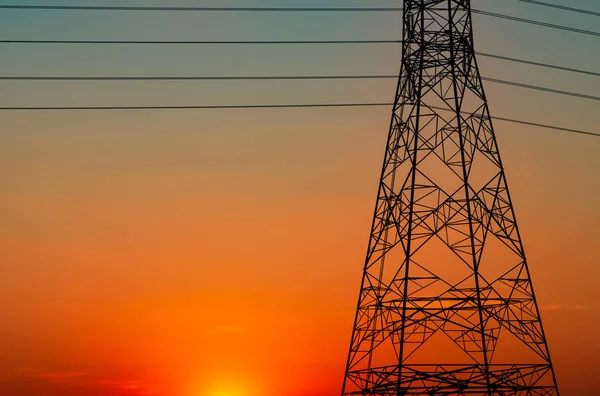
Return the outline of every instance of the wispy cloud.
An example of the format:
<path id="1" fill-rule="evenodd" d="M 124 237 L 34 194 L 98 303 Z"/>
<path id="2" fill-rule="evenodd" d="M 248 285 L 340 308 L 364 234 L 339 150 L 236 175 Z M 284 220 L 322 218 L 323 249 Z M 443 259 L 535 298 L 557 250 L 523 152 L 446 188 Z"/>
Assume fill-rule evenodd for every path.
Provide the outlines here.
<path id="1" fill-rule="evenodd" d="M 141 396 L 154 396 L 158 394 L 157 390 L 151 386 L 143 383 L 139 381 L 127 380 L 103 380 L 94 382 L 95 384 L 100 386 L 114 389 L 125 390 L 135 392 L 136 395 Z"/>
<path id="2" fill-rule="evenodd" d="M 563 306 L 559 304 L 551 304 L 549 305 L 542 305 L 539 307 L 541 311 L 555 311 L 559 310 L 563 308 Z"/>
<path id="3" fill-rule="evenodd" d="M 84 372 L 70 371 L 50 371 L 48 372 L 38 373 L 38 378 L 48 380 L 54 382 L 69 382 L 79 378 L 84 378 L 88 374 Z"/>
<path id="4" fill-rule="evenodd" d="M 11 375 L 0 378 L 0 382 L 6 382 L 18 380 L 39 380 L 58 383 L 69 382 L 80 379 L 83 379 L 87 374 L 86 372 L 78 371 L 68 371 L 42 370 L 24 367 L 16 369 Z"/>
<path id="5" fill-rule="evenodd" d="M 4 377 L 0 378 L 0 395 L 5 386 L 8 389 L 19 389 L 19 387 L 28 384 L 35 384 L 36 388 L 57 390 L 69 395 L 78 390 L 91 390 L 105 394 L 115 394 L 115 391 L 119 391 L 118 394 L 123 394 L 122 390 L 133 396 L 155 396 L 160 393 L 155 387 L 137 380 L 109 379 L 100 379 L 94 378 L 88 373 L 81 371 L 76 371 L 44 370 L 29 368 L 21 368 Z"/>
<path id="6" fill-rule="evenodd" d="M 576 311 L 588 311 L 600 309 L 600 305 L 594 304 L 573 304 L 569 305 L 553 304 L 545 305 L 540 306 L 540 310 L 545 311 L 571 310 Z"/>

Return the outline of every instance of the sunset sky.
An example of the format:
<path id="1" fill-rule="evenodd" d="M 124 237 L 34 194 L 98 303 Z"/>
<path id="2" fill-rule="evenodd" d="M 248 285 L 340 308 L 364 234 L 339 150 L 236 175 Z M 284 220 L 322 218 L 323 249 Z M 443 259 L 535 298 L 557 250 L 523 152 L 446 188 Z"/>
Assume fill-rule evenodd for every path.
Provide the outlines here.
<path id="1" fill-rule="evenodd" d="M 339 109 L 185 110 L 110 112 L 0 112 L 0 396 L 331 396 L 340 394 L 389 121 L 390 108 Z M 600 138 L 498 122 L 495 127 L 562 396 L 600 394 L 597 369 L 600 363 Z M 398 45 L 177 46 L 57 45 L 1 45 L 0 76 L 69 75 L 239 75 L 397 74 L 401 53 Z M 400 39 L 402 28 L 399 13 L 298 13 L 109 12 L 0 10 L 0 39 L 215 40 L 337 40 Z M 396 86 L 393 80 L 346 81 L 48 82 L 0 81 L 0 106 L 183 105 L 357 102 L 390 102 Z M 600 72 L 600 38 L 474 15 L 475 50 Z M 491 114 L 600 133 L 599 102 L 485 83 Z M 0 4 L 275 6 L 401 6 L 401 0 L 79 0 L 0 0 Z M 600 93 L 600 79 L 479 57 L 481 75 L 594 95 Z M 599 18 L 545 8 L 511 0 L 472 0 L 475 8 L 599 31 Z M 600 12 L 597 0 L 551 0 L 558 3 Z"/>

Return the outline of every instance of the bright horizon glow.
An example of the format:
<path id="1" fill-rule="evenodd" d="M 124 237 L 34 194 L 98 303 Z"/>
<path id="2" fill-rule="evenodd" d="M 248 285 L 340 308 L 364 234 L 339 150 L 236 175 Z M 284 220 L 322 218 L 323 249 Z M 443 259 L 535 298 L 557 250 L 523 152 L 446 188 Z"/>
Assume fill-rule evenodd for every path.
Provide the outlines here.
<path id="1" fill-rule="evenodd" d="M 202 393 L 198 396 L 250 396 L 246 392 L 238 387 L 233 387 L 229 385 L 225 385 L 223 386 L 219 386 L 214 388 L 210 390 L 206 393 Z"/>
<path id="2" fill-rule="evenodd" d="M 244 395 L 236 390 L 219 390 L 209 394 L 208 396 L 244 396 Z"/>
<path id="3" fill-rule="evenodd" d="M 208 386 L 201 386 L 199 392 L 195 391 L 192 396 L 257 396 L 249 391 L 250 387 L 248 381 L 242 381 L 234 376 L 234 378 L 226 378 L 220 377 L 212 380 Z"/>

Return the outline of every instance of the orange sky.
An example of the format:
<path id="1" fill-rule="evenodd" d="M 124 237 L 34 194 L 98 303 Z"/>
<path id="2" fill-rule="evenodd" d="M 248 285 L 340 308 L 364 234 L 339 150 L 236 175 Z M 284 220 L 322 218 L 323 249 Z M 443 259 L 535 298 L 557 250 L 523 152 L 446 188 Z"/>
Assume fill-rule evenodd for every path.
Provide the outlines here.
<path id="1" fill-rule="evenodd" d="M 389 108 L 360 109 L 91 113 L 2 113 L 0 136 L 0 390 L 2 396 L 322 396 L 339 395 L 347 353 L 389 119 Z M 495 127 L 562 395 L 600 395 L 595 375 L 600 363 L 599 241 L 600 139 L 497 122 Z M 272 67 L 279 74 L 348 74 L 396 72 L 399 55 L 389 49 L 317 49 L 314 55 L 306 47 L 281 53 L 272 48 L 235 56 L 211 48 L 209 55 L 186 49 L 139 52 L 116 49 L 96 50 L 12 51 L 1 68 L 2 74 L 39 73 L 39 64 L 47 65 L 46 73 L 135 74 L 130 64 L 147 64 L 146 74 L 268 74 Z M 261 102 L 365 101 L 392 98 L 394 86 L 388 82 L 347 84 L 334 82 L 314 85 L 287 83 L 266 86 L 166 85 L 39 86 L 5 83 L 6 101 L 52 101 L 59 93 L 63 104 L 85 104 L 118 99 L 131 104 L 151 100 L 179 103 Z M 598 131 L 597 104 L 487 84 L 492 114 Z M 478 19 L 478 49 L 567 63 L 547 51 L 545 34 L 495 21 L 485 25 Z M 595 94 L 598 81 L 482 60 L 482 74 Z M 36 34 L 56 34 L 69 22 L 67 33 L 80 32 L 99 38 L 108 21 L 90 18 L 79 21 L 5 22 L 3 34 L 27 34 L 26 26 L 36 26 Z M 368 18 L 364 24 L 336 19 L 313 32 L 329 37 L 346 28 L 358 38 L 392 37 L 400 27 Z M 151 20 L 162 30 L 176 25 L 184 35 L 199 22 L 186 15 L 179 26 L 172 18 Z M 579 50 L 561 33 L 555 36 L 565 58 Z M 294 19 L 286 32 L 296 38 L 307 35 L 303 21 Z M 266 33 L 283 25 L 283 21 L 248 26 L 250 32 Z M 598 65 L 588 52 L 574 58 L 576 67 Z M 124 35 L 137 32 L 120 17 L 112 16 Z M 156 26 L 132 18 L 131 24 L 146 33 Z M 225 59 L 227 71 L 216 61 Z M 580 38 L 582 47 L 593 43 Z M 499 28 L 507 37 L 496 37 Z"/>
<path id="2" fill-rule="evenodd" d="M 344 116 L 350 125 L 338 132 L 308 122 L 286 129 L 295 142 L 279 137 L 282 125 L 273 124 L 269 151 L 237 143 L 227 133 L 214 139 L 231 147 L 208 170 L 191 162 L 212 150 L 204 134 L 189 134 L 201 114 L 180 114 L 190 125 L 170 134 L 166 126 L 155 126 L 155 133 L 124 141 L 118 129 L 123 120 L 107 120 L 107 115 L 93 115 L 109 133 L 51 131 L 13 135 L 3 161 L 11 163 L 12 171 L 3 166 L 2 179 L 10 192 L 1 198 L 6 223 L 2 228 L 3 281 L 1 314 L 3 349 L 1 390 L 9 395 L 20 386 L 38 387 L 40 396 L 56 388 L 56 395 L 84 394 L 213 396 L 239 386 L 242 396 L 291 394 L 330 395 L 340 390 L 376 185 L 386 110 L 361 115 L 339 110 L 326 116 L 329 121 Z M 599 212 L 594 202 L 600 187 L 594 176 L 598 143 L 594 140 L 498 125 L 500 142 L 559 381 L 565 390 L 595 389 L 585 382 L 599 362 L 596 330 L 600 320 L 595 284 Z M 25 128 L 54 116 L 41 115 L 35 120 L 11 117 L 13 128 Z M 167 113 L 148 120 L 131 118 L 127 127 L 139 131 Z M 263 138 L 268 134 L 256 125 L 234 134 Z M 531 141 L 549 136 L 560 142 L 533 148 Z M 224 129 L 234 128 L 235 120 L 221 120 Z M 247 158 L 239 169 L 227 162 Z"/>

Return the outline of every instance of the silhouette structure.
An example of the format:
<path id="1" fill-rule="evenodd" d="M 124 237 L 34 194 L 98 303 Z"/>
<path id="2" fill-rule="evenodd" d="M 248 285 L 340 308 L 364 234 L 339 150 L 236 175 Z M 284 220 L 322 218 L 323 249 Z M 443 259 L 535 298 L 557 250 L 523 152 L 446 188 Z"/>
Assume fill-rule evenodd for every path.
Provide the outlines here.
<path id="1" fill-rule="evenodd" d="M 404 0 L 403 19 L 403 54 L 397 91 L 347 365 L 342 395 L 559 395 L 554 373 L 506 180 L 475 56 L 469 0 Z"/>

